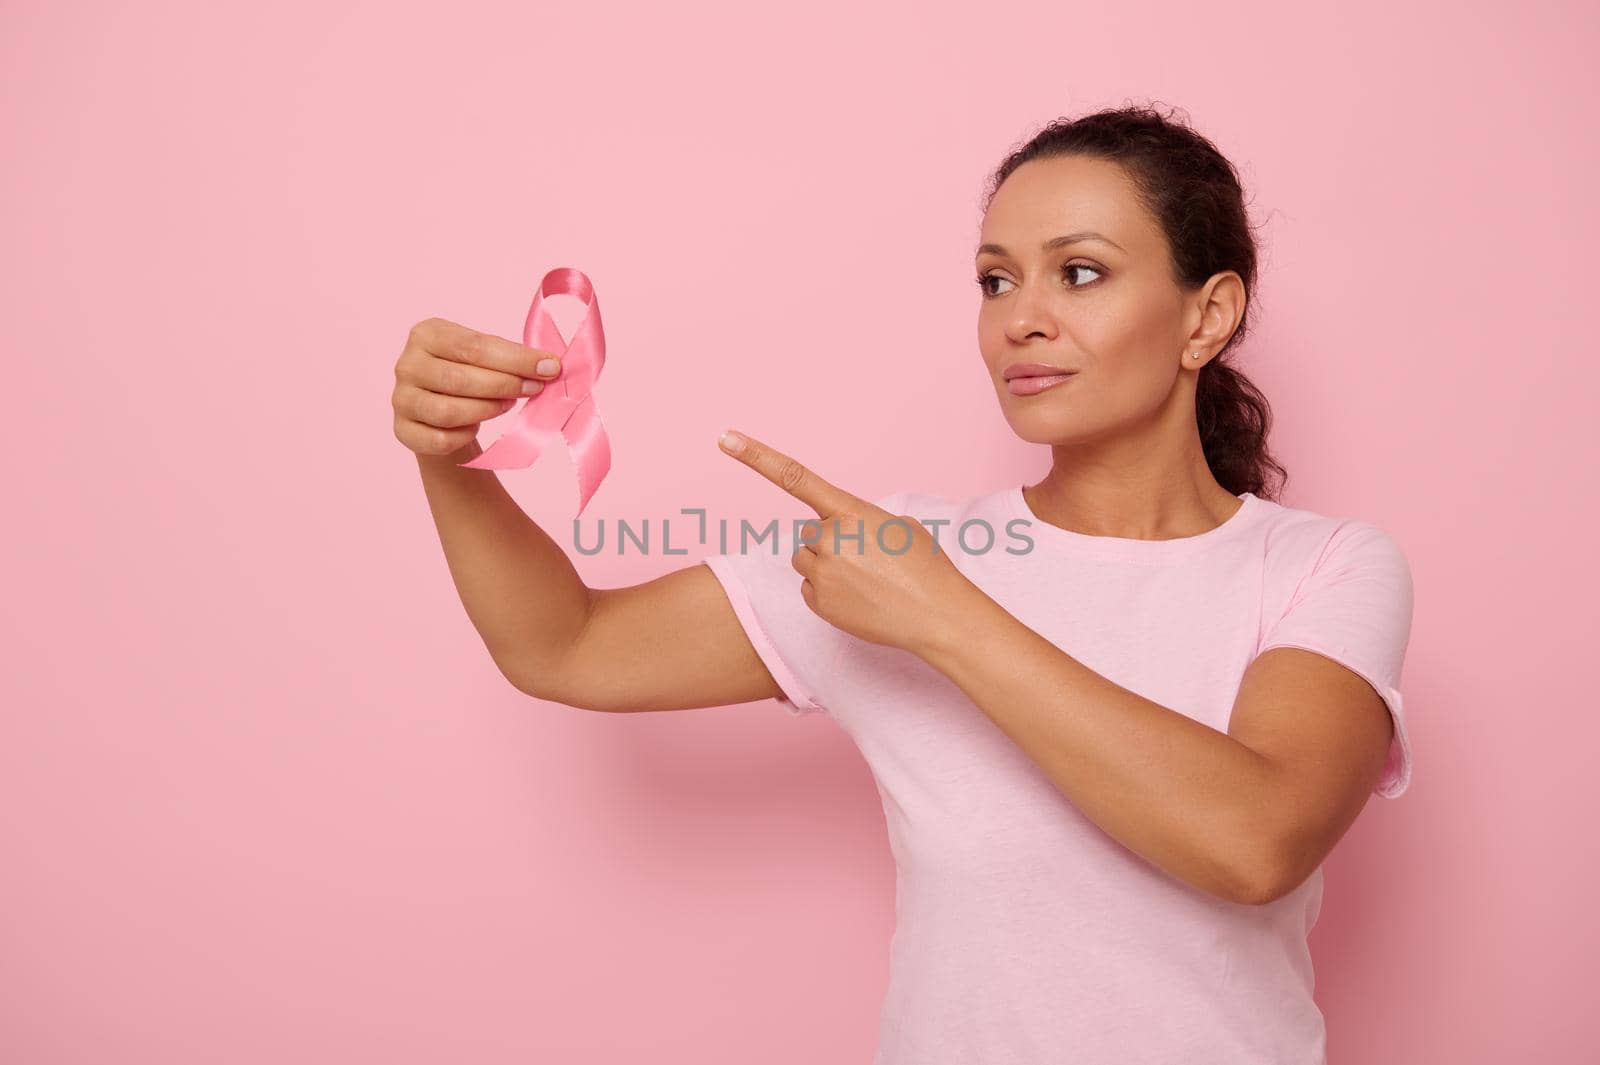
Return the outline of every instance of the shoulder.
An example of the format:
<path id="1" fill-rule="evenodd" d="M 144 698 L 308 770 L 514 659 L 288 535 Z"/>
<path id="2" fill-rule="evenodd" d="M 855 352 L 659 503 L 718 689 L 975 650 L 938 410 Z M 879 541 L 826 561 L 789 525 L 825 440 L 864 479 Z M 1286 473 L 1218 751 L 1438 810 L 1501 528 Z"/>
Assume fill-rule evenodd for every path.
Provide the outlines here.
<path id="1" fill-rule="evenodd" d="M 1257 498 L 1263 513 L 1263 539 L 1269 565 L 1280 566 L 1305 576 L 1333 571 L 1366 570 L 1410 586 L 1411 569 L 1408 557 L 1398 538 L 1378 523 L 1358 517 L 1334 515 Z"/>

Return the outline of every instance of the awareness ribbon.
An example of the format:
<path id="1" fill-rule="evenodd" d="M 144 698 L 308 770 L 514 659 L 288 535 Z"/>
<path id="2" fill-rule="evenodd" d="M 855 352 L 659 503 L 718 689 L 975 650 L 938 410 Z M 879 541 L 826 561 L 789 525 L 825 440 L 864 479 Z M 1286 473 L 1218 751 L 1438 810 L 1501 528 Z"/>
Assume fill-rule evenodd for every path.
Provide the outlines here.
<path id="1" fill-rule="evenodd" d="M 564 438 L 574 459 L 579 493 L 579 516 L 611 467 L 610 444 L 591 391 L 605 361 L 605 340 L 597 301 L 590 278 L 575 268 L 554 268 L 545 275 L 532 300 L 523 335 L 523 344 L 552 354 L 561 360 L 561 374 L 523 404 L 509 430 L 479 455 L 460 466 L 476 469 L 522 468 L 533 464 L 547 445 Z M 585 303 L 587 313 L 575 330 L 571 343 L 565 342 L 543 303 L 546 296 L 571 295 Z"/>

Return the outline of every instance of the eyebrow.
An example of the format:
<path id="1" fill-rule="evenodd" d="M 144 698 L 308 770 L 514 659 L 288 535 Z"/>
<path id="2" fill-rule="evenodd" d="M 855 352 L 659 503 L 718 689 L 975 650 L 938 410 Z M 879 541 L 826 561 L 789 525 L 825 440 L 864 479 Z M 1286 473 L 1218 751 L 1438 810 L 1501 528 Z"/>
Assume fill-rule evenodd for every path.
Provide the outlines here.
<path id="1" fill-rule="evenodd" d="M 1124 251 L 1122 247 L 1103 235 L 1093 231 L 1080 231 L 1050 239 L 1041 245 L 1041 250 L 1048 251 L 1077 242 L 1091 240 L 1098 240 Z M 989 253 L 1005 256 L 1010 254 L 999 244 L 986 243 L 979 246 L 976 253 L 978 255 Z"/>

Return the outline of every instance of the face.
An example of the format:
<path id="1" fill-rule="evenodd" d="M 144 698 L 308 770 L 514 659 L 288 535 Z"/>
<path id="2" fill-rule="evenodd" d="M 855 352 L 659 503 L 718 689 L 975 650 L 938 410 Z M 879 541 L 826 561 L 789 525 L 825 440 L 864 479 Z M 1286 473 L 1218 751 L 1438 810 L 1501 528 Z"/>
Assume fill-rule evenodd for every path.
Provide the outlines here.
<path id="1" fill-rule="evenodd" d="M 1008 422 L 1021 439 L 1036 443 L 1072 443 L 1113 436 L 1160 416 L 1183 398 L 1182 387 L 1192 388 L 1193 373 L 1184 373 L 1183 362 L 1198 316 L 1189 316 L 1190 304 L 1172 276 L 1169 253 L 1158 223 L 1140 202 L 1130 179 L 1118 164 L 1101 159 L 1071 156 L 1029 161 L 1018 168 L 1000 185 L 983 221 L 976 263 L 982 297 L 978 322 L 979 346 Z M 1007 381 L 1006 372 L 1028 362 L 1073 372 L 1063 379 L 1047 377 Z M 1054 245 L 1056 238 L 1087 234 L 1069 242 Z"/>

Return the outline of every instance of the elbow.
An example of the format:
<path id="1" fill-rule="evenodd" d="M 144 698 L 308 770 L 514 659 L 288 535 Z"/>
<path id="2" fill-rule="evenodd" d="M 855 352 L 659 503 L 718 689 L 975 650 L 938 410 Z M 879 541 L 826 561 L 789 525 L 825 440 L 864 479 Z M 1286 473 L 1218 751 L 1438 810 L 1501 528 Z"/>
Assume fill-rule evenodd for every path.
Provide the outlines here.
<path id="1" fill-rule="evenodd" d="M 565 639 L 545 643 L 536 649 L 530 648 L 527 641 L 515 650 L 493 656 L 496 664 L 503 676 L 516 690 L 529 697 L 594 712 L 610 712 L 621 708 L 608 705 L 606 697 L 611 686 L 606 683 L 608 667 L 595 661 L 594 655 L 584 653 L 584 637 L 594 616 L 596 591 L 588 588 L 589 601 L 578 625 Z"/>
<path id="2" fill-rule="evenodd" d="M 1288 884 L 1288 878 L 1283 876 L 1273 867 L 1254 867 L 1237 876 L 1229 896 L 1230 900 L 1244 905 L 1256 906 L 1267 905 L 1287 895 L 1294 887 Z"/>
<path id="3" fill-rule="evenodd" d="M 529 663 L 505 661 L 497 658 L 496 664 L 502 676 L 515 690 L 528 697 L 544 701 L 570 704 L 565 696 L 568 694 L 561 684 L 559 674 L 548 668 L 534 668 Z"/>
<path id="4" fill-rule="evenodd" d="M 543 701 L 559 703 L 581 709 L 602 709 L 583 700 L 583 695 L 593 695 L 597 686 L 584 682 L 574 674 L 571 657 L 566 655 L 531 655 L 524 650 L 514 654 L 496 654 L 491 657 L 503 678 L 516 690 L 526 696 Z"/>
<path id="5" fill-rule="evenodd" d="M 1260 906 L 1275 902 L 1296 890 L 1309 875 L 1297 859 L 1293 847 L 1281 846 L 1246 848 L 1246 856 L 1234 863 L 1234 874 L 1229 895 L 1231 900 L 1245 905 Z"/>
<path id="6" fill-rule="evenodd" d="M 605 687 L 599 684 L 576 682 L 562 672 L 553 668 L 531 669 L 500 665 L 500 671 L 509 684 L 519 692 L 531 698 L 592 712 L 615 712 L 626 707 L 610 705 L 605 696 Z"/>
<path id="7" fill-rule="evenodd" d="M 501 666 L 500 671 L 505 680 L 518 692 L 531 698 L 541 699 L 545 698 L 538 686 L 533 683 L 532 678 L 526 676 L 518 670 Z"/>
<path id="8" fill-rule="evenodd" d="M 576 709 L 598 711 L 606 708 L 581 700 L 577 700 L 567 691 L 552 683 L 548 676 L 541 677 L 537 682 L 520 674 L 502 670 L 503 674 L 512 687 L 525 696 L 542 701 L 565 705 Z"/>
<path id="9" fill-rule="evenodd" d="M 528 663 L 520 657 L 491 653 L 491 658 L 501 675 L 510 686 L 522 694 L 536 698 L 545 698 L 541 691 L 543 678 L 542 672 L 531 669 Z"/>

